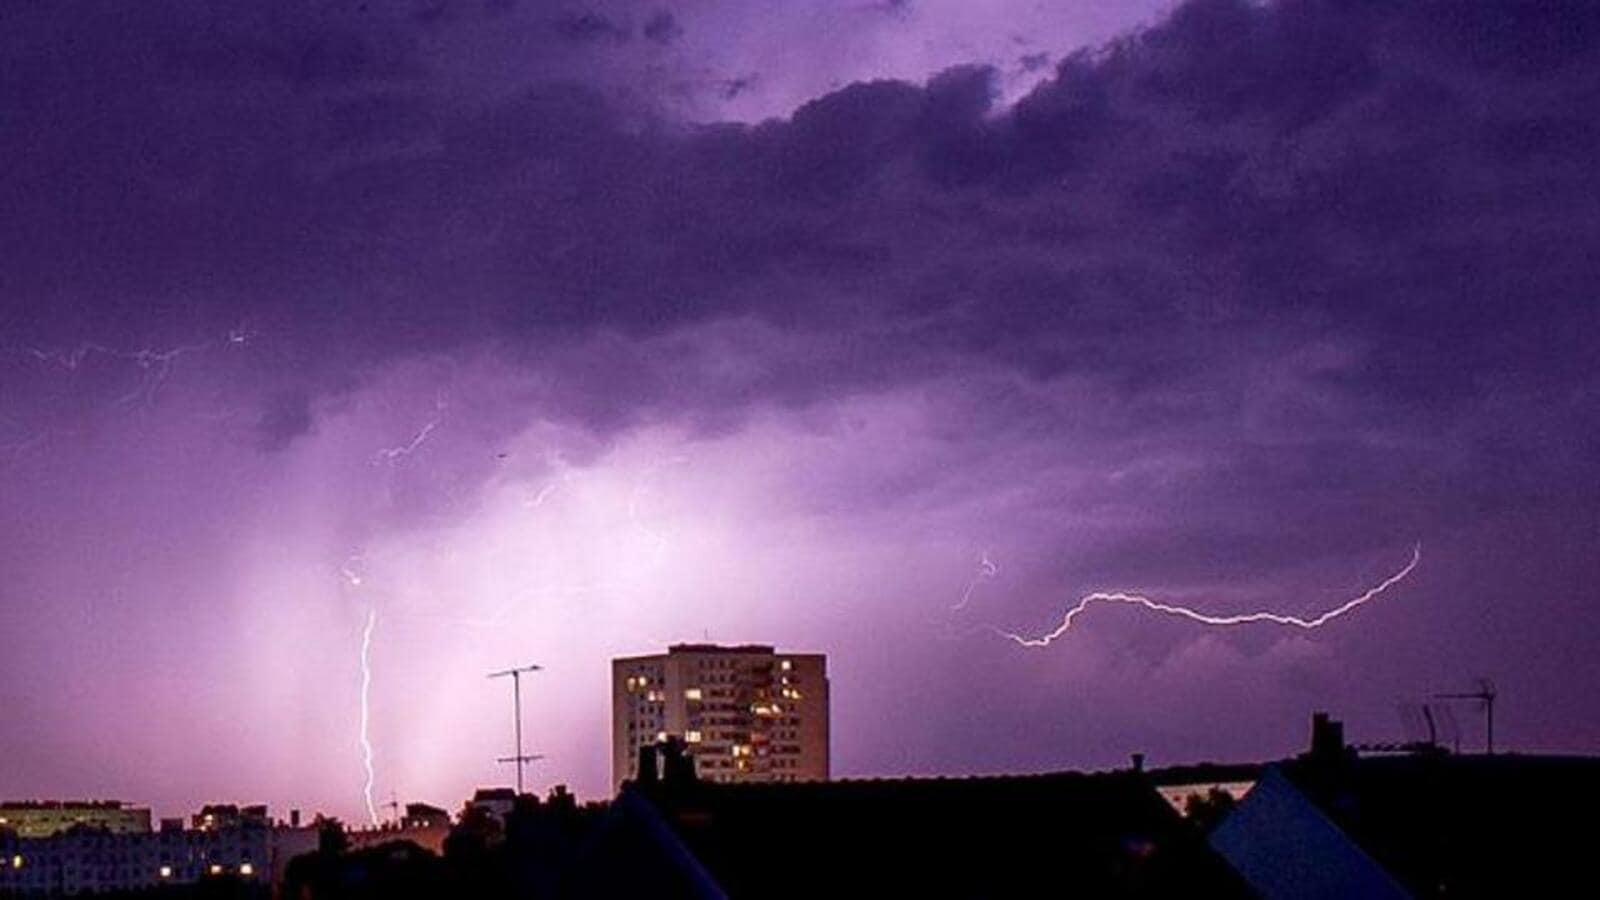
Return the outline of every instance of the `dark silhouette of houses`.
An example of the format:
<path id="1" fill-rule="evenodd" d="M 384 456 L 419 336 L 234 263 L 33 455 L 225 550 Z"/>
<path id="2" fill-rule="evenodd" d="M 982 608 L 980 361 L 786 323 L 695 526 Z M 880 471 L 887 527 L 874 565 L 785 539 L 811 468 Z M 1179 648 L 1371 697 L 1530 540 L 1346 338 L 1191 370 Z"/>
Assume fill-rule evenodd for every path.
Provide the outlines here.
<path id="1" fill-rule="evenodd" d="M 1248 896 L 1241 883 L 1139 771 L 945 779 L 903 779 L 784 784 L 709 784 L 696 781 L 680 747 L 661 747 L 661 773 L 650 759 L 641 759 L 641 780 L 627 785 L 581 855 L 573 884 L 586 896 L 732 897 L 920 896 L 999 897 L 1049 892 L 1097 897 Z"/>
<path id="2" fill-rule="evenodd" d="M 1312 752 L 1272 767 L 1211 835 L 1211 843 L 1263 897 L 1488 897 L 1568 895 L 1568 886 L 1592 881 L 1593 810 L 1600 808 L 1600 758 L 1510 755 L 1456 755 L 1438 752 L 1362 757 L 1344 745 L 1337 723 L 1323 716 L 1315 722 Z"/>

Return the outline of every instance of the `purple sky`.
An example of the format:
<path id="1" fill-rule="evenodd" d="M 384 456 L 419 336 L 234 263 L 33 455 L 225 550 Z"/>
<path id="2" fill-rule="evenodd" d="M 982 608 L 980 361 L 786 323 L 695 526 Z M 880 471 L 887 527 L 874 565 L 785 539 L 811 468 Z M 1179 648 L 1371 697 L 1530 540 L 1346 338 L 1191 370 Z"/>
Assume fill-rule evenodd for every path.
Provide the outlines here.
<path id="1" fill-rule="evenodd" d="M 1396 704 L 1495 678 L 1501 741 L 1517 749 L 1590 752 L 1600 743 L 1600 412 L 1596 286 L 1600 281 L 1600 8 L 1591 3 L 1113 2 L 534 3 L 527 0 L 10 4 L 0 22 L 0 797 L 115 795 L 175 813 L 209 800 L 264 801 L 363 820 L 358 648 L 371 608 L 375 794 L 456 805 L 474 786 L 508 782 L 509 688 L 485 673 L 534 660 L 547 666 L 525 693 L 536 780 L 599 795 L 608 789 L 608 660 L 681 640 L 758 641 L 831 655 L 837 774 L 960 773 L 1110 766 L 1141 750 L 1155 763 L 1275 757 L 1301 748 L 1312 708 L 1332 709 L 1361 741 L 1403 738 Z M 1409 580 L 1315 632 L 1262 625 L 1218 630 L 1128 607 L 1094 607 L 1051 647 L 1024 649 L 983 628 L 1046 633 L 1083 592 L 1128 589 L 1217 614 L 1267 609 L 1309 617 L 1350 599 L 1402 567 L 1419 541 L 1423 560 Z M 1479 741 L 1479 718 L 1460 707 L 1463 740 Z"/>

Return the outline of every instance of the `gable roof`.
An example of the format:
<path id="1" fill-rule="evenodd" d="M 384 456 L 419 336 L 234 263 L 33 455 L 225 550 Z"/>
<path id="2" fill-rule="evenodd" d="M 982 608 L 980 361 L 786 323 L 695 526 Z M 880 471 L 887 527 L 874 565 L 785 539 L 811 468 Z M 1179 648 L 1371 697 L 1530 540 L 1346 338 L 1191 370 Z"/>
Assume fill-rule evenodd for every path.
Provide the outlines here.
<path id="1" fill-rule="evenodd" d="M 1238 894 L 1243 887 L 1141 775 L 1129 771 L 1098 774 L 1069 773 L 1008 777 L 847 781 L 786 784 L 697 784 L 626 788 L 617 812 L 643 801 L 658 815 L 665 834 L 724 895 L 736 898 L 862 895 L 1000 896 L 1068 886 L 1086 896 L 1165 896 L 1179 885 L 1208 897 Z"/>
<path id="2" fill-rule="evenodd" d="M 1209 836 L 1210 845 L 1266 900 L 1339 900 L 1356 897 L 1378 900 L 1401 900 L 1409 896 L 1397 881 L 1364 851 L 1284 775 L 1280 767 L 1269 767 L 1251 791 Z"/>
<path id="3" fill-rule="evenodd" d="M 1506 754 L 1466 755 L 1434 754 L 1364 758 L 1332 764 L 1307 758 L 1284 764 L 1284 775 L 1354 842 L 1411 890 L 1424 894 L 1469 892 L 1486 896 L 1528 894 L 1531 879 L 1548 877 L 1555 885 L 1568 876 L 1588 878 L 1593 827 L 1581 827 L 1600 806 L 1600 758 Z"/>

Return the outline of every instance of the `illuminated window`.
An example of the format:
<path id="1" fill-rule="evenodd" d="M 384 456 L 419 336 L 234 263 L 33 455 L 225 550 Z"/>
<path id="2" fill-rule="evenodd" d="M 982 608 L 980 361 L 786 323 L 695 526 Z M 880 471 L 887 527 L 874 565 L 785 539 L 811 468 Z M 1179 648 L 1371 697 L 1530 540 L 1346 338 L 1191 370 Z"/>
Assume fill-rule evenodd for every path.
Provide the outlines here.
<path id="1" fill-rule="evenodd" d="M 685 740 L 690 743 L 698 743 L 702 741 L 702 733 L 697 730 L 690 730 L 685 733 Z"/>
<path id="2" fill-rule="evenodd" d="M 172 875 L 172 867 L 168 865 L 164 865 L 159 868 L 159 876 L 162 878 L 170 878 Z"/>
<path id="3" fill-rule="evenodd" d="M 251 876 L 254 872 L 253 865 L 246 861 L 239 866 L 239 874 L 246 876 Z"/>
<path id="4" fill-rule="evenodd" d="M 14 855 L 11 861 L 13 869 L 20 869 L 24 863 L 24 858 L 20 855 Z"/>
<path id="5" fill-rule="evenodd" d="M 208 868 L 211 875 L 218 875 L 222 873 L 223 867 L 219 864 L 213 864 Z"/>
<path id="6" fill-rule="evenodd" d="M 667 741 L 669 736 L 667 732 L 663 731 L 659 731 L 657 734 L 656 739 L 658 743 Z"/>
<path id="7" fill-rule="evenodd" d="M 648 692 L 646 699 L 650 702 L 661 702 L 664 700 L 664 696 L 662 692 L 653 690 Z"/>
<path id="8" fill-rule="evenodd" d="M 689 688 L 685 690 L 685 696 L 687 700 L 700 701 L 703 697 L 703 691 L 699 688 Z"/>
<path id="9" fill-rule="evenodd" d="M 792 670 L 792 660 L 781 660 L 780 666 L 781 670 L 786 672 Z"/>

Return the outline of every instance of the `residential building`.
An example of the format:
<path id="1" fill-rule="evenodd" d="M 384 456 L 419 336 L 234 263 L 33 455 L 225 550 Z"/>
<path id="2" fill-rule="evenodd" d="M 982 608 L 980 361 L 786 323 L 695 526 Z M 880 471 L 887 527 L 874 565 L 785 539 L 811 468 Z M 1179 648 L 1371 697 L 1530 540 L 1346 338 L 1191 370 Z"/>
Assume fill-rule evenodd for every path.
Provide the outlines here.
<path id="1" fill-rule="evenodd" d="M 720 898 L 1087 896 L 1091 897 L 1246 897 L 1246 886 L 1206 847 L 1202 835 L 1158 794 L 1142 773 L 1132 771 L 968 778 L 856 780 L 786 784 L 717 784 L 696 780 L 691 769 L 674 764 L 681 747 L 674 741 L 640 754 L 658 774 L 628 783 L 577 859 L 572 896 L 646 896 Z"/>
<path id="2" fill-rule="evenodd" d="M 685 742 L 700 778 L 713 782 L 793 782 L 829 779 L 829 687 L 824 654 L 781 653 L 766 645 L 679 644 L 670 646 L 665 654 L 623 658 L 613 660 L 613 782 L 617 789 L 636 776 L 639 750 L 673 738 Z"/>
<path id="3" fill-rule="evenodd" d="M 1367 756 L 1344 744 L 1341 724 L 1320 713 L 1314 718 L 1311 752 L 1269 766 L 1258 782 L 1208 836 L 1211 846 L 1264 898 L 1411 897 L 1544 897 L 1582 895 L 1594 881 L 1592 859 L 1594 830 L 1588 812 L 1600 807 L 1600 759 L 1528 754 L 1454 754 L 1435 747 L 1423 752 Z"/>
<path id="4" fill-rule="evenodd" d="M 222 876 L 251 880 L 265 879 L 272 852 L 272 832 L 263 819 L 235 821 L 226 827 L 183 829 L 179 821 L 164 822 L 162 830 L 153 832 L 148 829 L 148 809 L 145 830 L 118 830 L 111 825 L 83 822 L 40 836 L 23 836 L 19 831 L 0 830 L 0 893 L 71 895 L 152 888 L 167 884 L 185 884 Z M 203 821 L 204 812 L 195 819 Z"/>
<path id="5" fill-rule="evenodd" d="M 114 834 L 151 833 L 151 811 L 147 808 L 136 807 L 117 801 L 24 801 L 0 803 L 0 830 L 10 830 L 21 838 L 41 838 L 62 832 L 79 825 L 105 830 Z"/>

